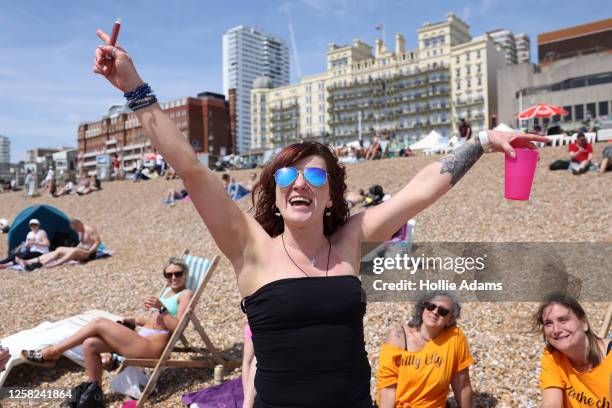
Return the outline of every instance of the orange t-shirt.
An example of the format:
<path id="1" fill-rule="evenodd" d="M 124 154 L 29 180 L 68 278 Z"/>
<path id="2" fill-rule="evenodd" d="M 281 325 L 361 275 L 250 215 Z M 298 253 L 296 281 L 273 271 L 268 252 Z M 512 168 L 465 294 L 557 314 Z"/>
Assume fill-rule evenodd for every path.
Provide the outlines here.
<path id="1" fill-rule="evenodd" d="M 612 373 L 612 353 L 609 353 L 599 365 L 593 369 L 585 372 L 577 372 L 563 353 L 556 351 L 551 352 L 546 348 L 541 358 L 540 388 L 543 390 L 547 388 L 560 388 L 564 393 L 564 407 L 568 408 L 601 407 L 612 407 L 610 392 L 610 377 Z"/>
<path id="2" fill-rule="evenodd" d="M 470 353 L 466 337 L 459 327 L 453 327 L 446 330 L 436 338 L 430 341 L 418 352 L 410 352 L 386 343 L 382 346 L 379 358 L 379 365 L 376 376 L 378 390 L 392 386 L 396 386 L 396 407 L 410 406 L 412 408 L 438 408 L 446 405 L 446 399 L 453 374 L 461 371 L 473 364 L 473 359 Z M 380 395 L 376 398 L 380 404 Z"/>

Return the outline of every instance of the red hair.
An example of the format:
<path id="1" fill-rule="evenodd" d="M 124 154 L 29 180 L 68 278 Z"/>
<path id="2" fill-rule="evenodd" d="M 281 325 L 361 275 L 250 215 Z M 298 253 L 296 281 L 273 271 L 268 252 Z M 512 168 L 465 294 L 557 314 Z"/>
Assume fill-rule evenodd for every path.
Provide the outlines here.
<path id="1" fill-rule="evenodd" d="M 287 146 L 272 159 L 264 168 L 257 183 L 252 192 L 252 203 L 255 210 L 255 218 L 271 237 L 279 236 L 284 230 L 283 218 L 275 215 L 278 210 L 275 205 L 276 199 L 276 183 L 274 177 L 276 170 L 283 167 L 288 167 L 307 157 L 318 156 L 324 159 L 327 169 L 330 197 L 333 205 L 328 209 L 332 212 L 329 216 L 325 215 L 323 219 L 324 235 L 328 236 L 332 234 L 348 220 L 350 214 L 344 195 L 346 188 L 346 171 L 331 148 L 321 143 L 312 141 L 308 141 Z"/>

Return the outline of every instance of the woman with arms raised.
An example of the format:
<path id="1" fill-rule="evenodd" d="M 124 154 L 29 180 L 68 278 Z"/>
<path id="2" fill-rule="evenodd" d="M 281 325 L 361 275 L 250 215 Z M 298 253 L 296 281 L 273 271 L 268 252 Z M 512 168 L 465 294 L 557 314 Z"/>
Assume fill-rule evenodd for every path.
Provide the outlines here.
<path id="1" fill-rule="evenodd" d="M 364 344 L 363 325 L 365 302 L 358 277 L 360 241 L 385 241 L 409 219 L 438 199 L 461 178 L 483 153 L 482 145 L 473 140 L 442 161 L 427 166 L 402 190 L 385 203 L 350 217 L 343 195 L 346 189 L 345 171 L 329 148 L 319 143 L 306 142 L 285 147 L 264 169 L 252 195 L 255 202 L 255 219 L 243 211 L 230 199 L 216 176 L 198 161 L 190 145 L 169 117 L 162 111 L 149 87 L 140 78 L 129 55 L 122 48 L 105 45 L 95 51 L 94 72 L 102 75 L 125 94 L 151 142 L 182 178 L 196 208 L 220 249 L 232 263 L 251 329 L 257 363 L 255 407 L 370 407 L 370 369 Z M 541 141 L 541 137 L 489 132 L 489 141 L 493 147 L 511 154 L 513 145 L 527 146 L 530 140 Z M 98 29 L 97 35 L 107 44 L 109 37 Z"/>

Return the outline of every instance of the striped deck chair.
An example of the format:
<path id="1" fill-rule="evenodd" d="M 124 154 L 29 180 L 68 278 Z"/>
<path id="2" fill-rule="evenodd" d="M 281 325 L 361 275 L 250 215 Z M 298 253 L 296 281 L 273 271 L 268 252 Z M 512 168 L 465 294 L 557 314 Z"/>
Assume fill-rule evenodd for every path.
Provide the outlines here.
<path id="1" fill-rule="evenodd" d="M 603 322 L 599 333 L 599 337 L 603 338 L 607 338 L 610 332 L 610 328 L 612 321 L 612 304 L 608 304 L 608 309 Z"/>
<path id="2" fill-rule="evenodd" d="M 171 367 L 211 368 L 219 364 L 228 367 L 237 367 L 242 362 L 225 359 L 212 343 L 199 320 L 193 312 L 201 296 L 219 261 L 220 257 L 216 256 L 211 260 L 191 255 L 186 250 L 182 256 L 189 268 L 189 276 L 186 287 L 193 292 L 192 298 L 176 329 L 173 333 L 164 351 L 159 359 L 145 359 L 125 358 L 121 366 L 150 367 L 155 367 L 137 404 L 138 408 L 143 407 L 148 397 L 155 387 L 158 379 L 164 368 Z M 183 333 L 190 321 L 205 344 L 206 348 L 193 347 L 189 345 Z M 169 358 L 173 352 L 193 352 L 211 355 L 212 360 L 192 360 L 184 359 L 174 360 Z M 179 340 L 183 343 L 183 347 L 176 347 Z"/>

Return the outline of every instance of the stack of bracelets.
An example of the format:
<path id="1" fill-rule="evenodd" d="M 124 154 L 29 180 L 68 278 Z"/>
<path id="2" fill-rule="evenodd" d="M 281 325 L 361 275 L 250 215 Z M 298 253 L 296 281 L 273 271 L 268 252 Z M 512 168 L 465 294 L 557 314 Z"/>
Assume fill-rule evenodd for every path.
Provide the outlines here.
<path id="1" fill-rule="evenodd" d="M 129 92 L 123 94 L 126 99 L 128 103 L 128 107 L 133 111 L 141 109 L 151 105 L 157 102 L 157 98 L 147 83 L 144 83 L 135 89 Z"/>

